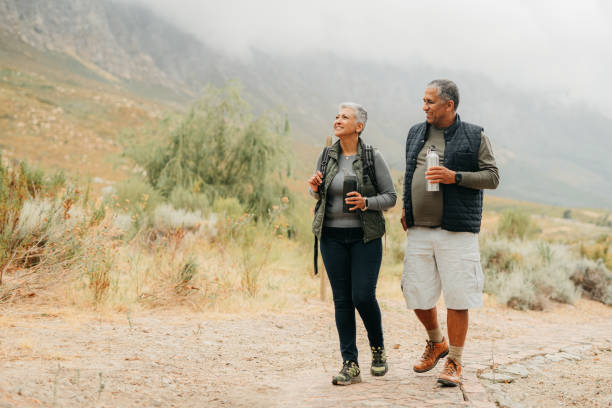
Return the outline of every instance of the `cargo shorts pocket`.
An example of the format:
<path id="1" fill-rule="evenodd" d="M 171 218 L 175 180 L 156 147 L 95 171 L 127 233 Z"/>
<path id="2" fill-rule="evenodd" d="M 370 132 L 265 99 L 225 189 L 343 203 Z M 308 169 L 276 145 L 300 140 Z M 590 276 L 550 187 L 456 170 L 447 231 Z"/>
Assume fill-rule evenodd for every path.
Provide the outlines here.
<path id="1" fill-rule="evenodd" d="M 471 286 L 475 291 L 482 292 L 484 284 L 484 278 L 479 254 L 467 254 L 461 257 L 464 264 L 467 274 L 466 278 L 471 282 Z"/>

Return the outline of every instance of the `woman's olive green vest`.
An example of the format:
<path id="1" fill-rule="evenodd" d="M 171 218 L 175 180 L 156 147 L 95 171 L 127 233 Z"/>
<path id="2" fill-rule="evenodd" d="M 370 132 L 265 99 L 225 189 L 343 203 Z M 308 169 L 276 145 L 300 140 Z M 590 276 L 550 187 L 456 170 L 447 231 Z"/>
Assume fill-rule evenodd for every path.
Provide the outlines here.
<path id="1" fill-rule="evenodd" d="M 329 152 L 329 158 L 324 177 L 324 184 L 318 188 L 321 202 L 316 210 L 312 226 L 313 233 L 320 240 L 324 222 L 327 193 L 328 188 L 338 171 L 338 160 L 340 153 L 340 143 L 338 140 L 331 148 Z M 357 210 L 360 214 L 361 224 L 364 234 L 364 243 L 383 236 L 385 232 L 385 223 L 382 211 L 370 210 L 363 211 Z M 378 194 L 373 184 L 368 175 L 363 178 L 363 164 L 362 159 L 363 141 L 359 138 L 356 157 L 353 163 L 353 168 L 357 181 L 357 190 L 363 197 L 372 197 Z"/>

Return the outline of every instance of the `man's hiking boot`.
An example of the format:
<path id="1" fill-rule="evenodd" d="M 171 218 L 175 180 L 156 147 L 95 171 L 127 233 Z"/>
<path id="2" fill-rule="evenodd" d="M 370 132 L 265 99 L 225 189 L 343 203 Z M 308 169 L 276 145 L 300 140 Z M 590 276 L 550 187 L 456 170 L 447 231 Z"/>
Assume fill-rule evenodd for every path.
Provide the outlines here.
<path id="1" fill-rule="evenodd" d="M 418 361 L 415 363 L 413 368 L 415 372 L 420 373 L 426 372 L 430 370 L 435 367 L 438 362 L 440 358 L 447 356 L 449 349 L 448 345 L 444 337 L 441 342 L 434 342 L 430 340 L 427 340 L 427 344 L 424 352 Z"/>
<path id="2" fill-rule="evenodd" d="M 386 360 L 386 355 L 384 347 L 373 347 L 372 345 L 371 349 L 372 353 L 372 357 L 371 374 L 374 376 L 384 376 L 388 370 L 388 366 Z"/>
<path id="3" fill-rule="evenodd" d="M 437 382 L 446 386 L 457 386 L 461 385 L 461 380 L 462 366 L 455 361 L 447 357 L 443 371 L 439 374 Z"/>
<path id="4" fill-rule="evenodd" d="M 358 365 L 353 361 L 345 361 L 341 370 L 337 375 L 333 377 L 332 382 L 335 385 L 348 385 L 361 382 L 360 369 Z"/>

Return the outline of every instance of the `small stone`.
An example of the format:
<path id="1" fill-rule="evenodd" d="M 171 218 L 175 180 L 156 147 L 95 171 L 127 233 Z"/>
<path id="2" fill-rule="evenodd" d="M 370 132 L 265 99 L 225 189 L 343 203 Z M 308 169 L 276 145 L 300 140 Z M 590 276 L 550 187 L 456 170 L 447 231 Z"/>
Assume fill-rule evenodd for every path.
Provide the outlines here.
<path id="1" fill-rule="evenodd" d="M 529 371 L 537 373 L 541 373 L 544 371 L 538 366 L 540 365 L 530 364 L 526 364 L 525 366 Z"/>
<path id="2" fill-rule="evenodd" d="M 528 376 L 529 372 L 526 367 L 523 366 L 518 364 L 515 364 L 499 369 L 499 372 L 504 373 L 512 374 L 513 375 L 520 376 L 521 378 L 525 378 Z"/>
<path id="3" fill-rule="evenodd" d="M 512 375 L 508 374 L 500 373 L 494 373 L 488 372 L 490 373 L 484 373 L 479 376 L 480 379 L 483 379 L 498 383 L 511 383 L 515 381 L 516 377 Z"/>
<path id="4" fill-rule="evenodd" d="M 583 353 L 592 349 L 592 345 L 588 344 L 584 344 L 580 345 L 577 345 L 564 347 L 560 349 L 561 352 L 565 352 L 571 354 L 578 355 Z"/>
<path id="5" fill-rule="evenodd" d="M 535 365 L 540 365 L 545 363 L 548 361 L 542 356 L 539 355 L 534 357 L 530 360 L 530 364 Z"/>
<path id="6" fill-rule="evenodd" d="M 557 354 L 565 359 L 570 360 L 577 361 L 582 360 L 582 357 L 579 356 L 571 353 L 565 352 L 559 352 L 561 353 L 557 353 Z"/>
<path id="7" fill-rule="evenodd" d="M 559 362 L 564 360 L 565 359 L 558 354 L 560 353 L 555 353 L 551 354 L 547 354 L 546 353 L 545 358 L 553 362 Z"/>
<path id="8" fill-rule="evenodd" d="M 524 408 L 525 406 L 524 404 L 517 402 L 514 401 L 505 396 L 497 394 L 494 396 L 499 407 L 504 408 Z"/>
<path id="9" fill-rule="evenodd" d="M 477 371 L 481 370 L 485 370 L 490 367 L 489 365 L 474 363 L 470 363 L 468 364 L 470 365 L 466 364 L 465 368 Z"/>

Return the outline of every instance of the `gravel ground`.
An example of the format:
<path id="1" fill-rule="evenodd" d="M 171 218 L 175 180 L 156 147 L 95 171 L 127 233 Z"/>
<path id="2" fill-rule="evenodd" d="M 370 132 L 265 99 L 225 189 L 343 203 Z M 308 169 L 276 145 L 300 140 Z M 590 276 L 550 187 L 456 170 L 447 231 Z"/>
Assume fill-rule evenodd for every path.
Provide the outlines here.
<path id="1" fill-rule="evenodd" d="M 612 407 L 612 352 L 610 346 L 588 351 L 580 356 L 580 360 L 565 360 L 558 362 L 547 362 L 537 368 L 526 378 L 518 379 L 508 384 L 489 384 L 485 386 L 501 407 L 515 408 L 524 407 L 542 408 L 573 407 L 589 407 L 593 408 L 606 407 Z"/>

